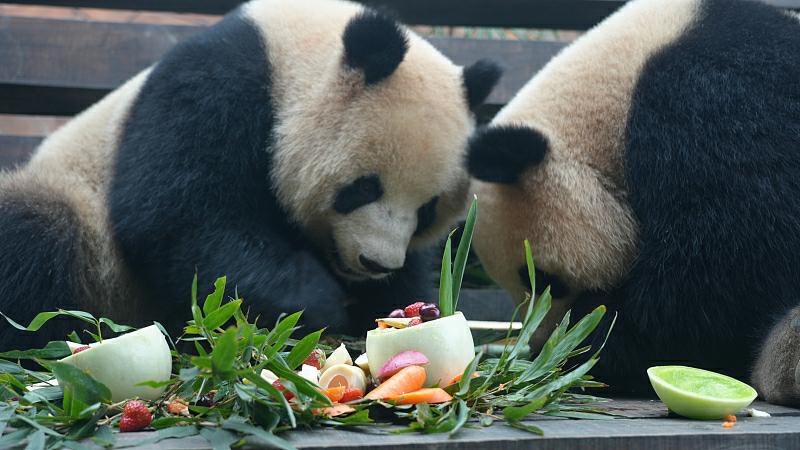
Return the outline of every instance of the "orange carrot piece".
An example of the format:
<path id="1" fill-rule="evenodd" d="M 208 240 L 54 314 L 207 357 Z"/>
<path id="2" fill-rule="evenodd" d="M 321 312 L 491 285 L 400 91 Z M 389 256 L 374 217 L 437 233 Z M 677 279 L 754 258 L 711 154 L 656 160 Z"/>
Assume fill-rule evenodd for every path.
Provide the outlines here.
<path id="1" fill-rule="evenodd" d="M 346 390 L 343 394 L 342 398 L 339 400 L 341 403 L 345 403 L 363 398 L 364 394 L 362 390 L 357 388 L 351 388 Z"/>
<path id="2" fill-rule="evenodd" d="M 387 324 L 383 321 L 378 321 L 377 324 L 380 329 L 384 329 L 389 328 L 389 325 Z"/>
<path id="3" fill-rule="evenodd" d="M 385 399 L 421 389 L 424 384 L 426 377 L 426 372 L 424 368 L 419 366 L 409 366 L 402 369 L 368 393 L 365 397 L 371 400 L 378 400 Z"/>
<path id="4" fill-rule="evenodd" d="M 324 395 L 325 395 L 333 402 L 339 402 L 342 398 L 347 388 L 346 386 L 335 386 L 322 391 Z"/>
<path id="5" fill-rule="evenodd" d="M 336 417 L 342 415 L 351 413 L 356 411 L 355 409 L 348 405 L 343 404 L 335 402 L 333 406 L 327 407 L 320 409 L 316 409 L 312 410 L 313 414 L 318 416 L 323 415 L 327 417 Z"/>
<path id="6" fill-rule="evenodd" d="M 398 405 L 407 405 L 423 403 L 427 403 L 431 404 L 448 402 L 452 400 L 452 396 L 451 396 L 441 388 L 426 388 L 388 398 L 388 400 L 392 400 Z"/>
<path id="7" fill-rule="evenodd" d="M 724 418 L 724 420 L 727 422 L 731 422 L 736 423 L 737 421 L 737 417 L 734 415 L 729 415 Z"/>
<path id="8" fill-rule="evenodd" d="M 728 429 L 732 428 L 736 425 L 735 424 L 734 422 L 727 421 L 722 423 L 722 427 Z"/>
<path id="9" fill-rule="evenodd" d="M 462 377 L 463 377 L 463 373 L 455 376 L 445 387 L 451 385 L 455 384 L 461 381 Z M 471 376 L 472 379 L 476 378 L 480 376 L 480 372 L 474 372 Z"/>

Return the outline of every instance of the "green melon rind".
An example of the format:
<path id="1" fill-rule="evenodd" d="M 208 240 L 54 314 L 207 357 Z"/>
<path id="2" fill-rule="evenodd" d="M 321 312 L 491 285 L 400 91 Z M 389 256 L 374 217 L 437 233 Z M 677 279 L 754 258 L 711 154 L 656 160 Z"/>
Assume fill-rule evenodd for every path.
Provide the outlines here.
<path id="1" fill-rule="evenodd" d="M 656 393 L 669 409 L 675 413 L 688 418 L 702 420 L 715 420 L 722 419 L 728 415 L 734 414 L 750 405 L 757 398 L 757 392 L 750 386 L 736 379 L 720 374 L 700 369 L 682 366 L 656 366 L 648 369 L 647 374 Z M 684 370 L 702 374 L 714 379 L 723 380 L 742 389 L 748 394 L 740 398 L 726 398 L 709 396 L 683 389 L 668 382 L 659 376 L 658 372 L 665 370 Z"/>

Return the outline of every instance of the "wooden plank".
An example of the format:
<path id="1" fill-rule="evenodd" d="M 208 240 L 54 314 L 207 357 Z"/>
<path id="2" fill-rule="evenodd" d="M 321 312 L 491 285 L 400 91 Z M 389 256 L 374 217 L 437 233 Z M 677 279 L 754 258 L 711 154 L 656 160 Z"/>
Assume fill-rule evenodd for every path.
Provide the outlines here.
<path id="1" fill-rule="evenodd" d="M 625 0 L 433 0 L 360 0 L 364 3 L 387 8 L 397 12 L 399 17 L 407 23 L 425 25 L 482 26 L 576 29 L 586 29 L 597 23 L 624 4 Z M 5 0 L 10 3 L 54 5 L 58 6 L 108 8 L 120 9 L 187 12 L 207 14 L 222 14 L 236 7 L 241 0 L 105 0 L 101 2 L 97 0 Z M 761 0 L 779 7 L 800 9 L 800 0 Z"/>
<path id="2" fill-rule="evenodd" d="M 22 17 L 5 17 L 0 20 L 0 62 L 0 113 L 70 115 L 79 112 L 127 79 L 156 61 L 176 43 L 202 30 L 205 27 L 132 23 L 106 23 L 43 19 Z M 524 83 L 566 44 L 559 42 L 499 41 L 452 38 L 431 38 L 432 43 L 459 64 L 468 64 L 484 57 L 492 57 L 506 68 L 506 73 L 498 87 L 489 99 L 489 103 L 497 105 L 506 103 Z"/>
<path id="3" fill-rule="evenodd" d="M 41 137 L 31 136 L 0 135 L 0 170 L 12 168 L 27 161 L 35 148 L 41 140 Z"/>
<path id="4" fill-rule="evenodd" d="M 729 430 L 721 427 L 721 421 L 695 421 L 667 416 L 667 411 L 660 402 L 648 400 L 613 400 L 604 405 L 618 404 L 618 410 L 627 409 L 629 417 L 610 420 L 571 420 L 549 417 L 531 417 L 526 423 L 533 424 L 544 430 L 544 436 L 538 436 L 511 428 L 499 422 L 488 428 L 466 428 L 453 438 L 442 435 L 392 434 L 386 432 L 399 427 L 363 429 L 359 432 L 330 429 L 294 432 L 282 435 L 298 449 L 335 450 L 380 448 L 390 450 L 418 450 L 430 448 L 441 450 L 491 449 L 496 450 L 539 449 L 638 449 L 655 450 L 679 448 L 687 450 L 697 450 L 711 448 L 800 448 L 800 411 L 756 402 L 756 407 L 774 414 L 771 418 L 752 418 L 741 415 L 735 427 Z M 210 449 L 204 438 L 197 436 L 183 439 L 163 441 L 159 444 L 141 448 L 156 450 L 175 449 Z M 152 435 L 152 433 L 119 434 L 117 441 L 118 446 L 132 444 Z M 251 442 L 250 448 L 264 448 L 255 442 Z"/>

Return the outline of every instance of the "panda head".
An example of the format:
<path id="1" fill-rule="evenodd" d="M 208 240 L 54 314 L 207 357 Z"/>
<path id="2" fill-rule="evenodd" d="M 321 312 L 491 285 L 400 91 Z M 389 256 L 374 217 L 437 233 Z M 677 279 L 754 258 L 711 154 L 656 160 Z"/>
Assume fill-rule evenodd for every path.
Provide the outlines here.
<path id="1" fill-rule="evenodd" d="M 383 14 L 363 9 L 348 17 L 335 44 L 320 58 L 325 63 L 316 67 L 315 80 L 289 99 L 288 88 L 278 88 L 286 96 L 284 114 L 278 114 L 276 162 L 273 177 L 279 199 L 292 218 L 327 256 L 334 271 L 343 278 L 354 281 L 383 278 L 403 267 L 408 250 L 433 243 L 449 229 L 464 210 L 470 179 L 462 163 L 468 139 L 474 129 L 474 109 L 484 101 L 500 76 L 499 70 L 494 64 L 482 61 L 466 68 L 456 66 L 428 43 Z"/>

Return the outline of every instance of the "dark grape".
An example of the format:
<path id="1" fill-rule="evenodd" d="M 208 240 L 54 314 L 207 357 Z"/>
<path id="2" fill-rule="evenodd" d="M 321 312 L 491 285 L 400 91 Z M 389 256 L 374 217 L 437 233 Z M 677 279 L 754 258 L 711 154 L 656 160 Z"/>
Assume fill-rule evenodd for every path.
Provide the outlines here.
<path id="1" fill-rule="evenodd" d="M 427 303 L 420 308 L 420 316 L 423 321 L 429 321 L 437 319 L 440 317 L 440 312 L 438 306 L 432 303 Z"/>

